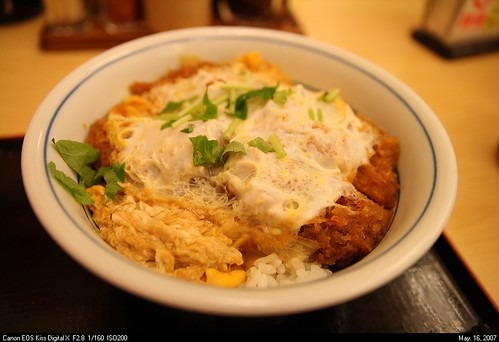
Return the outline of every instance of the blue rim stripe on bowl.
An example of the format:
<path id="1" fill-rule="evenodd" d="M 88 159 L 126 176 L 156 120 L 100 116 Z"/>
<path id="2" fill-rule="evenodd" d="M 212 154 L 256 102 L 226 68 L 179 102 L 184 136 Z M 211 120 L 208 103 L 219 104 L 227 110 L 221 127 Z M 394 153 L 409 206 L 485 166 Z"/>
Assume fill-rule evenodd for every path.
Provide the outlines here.
<path id="1" fill-rule="evenodd" d="M 312 48 L 301 43 L 295 42 L 277 40 L 271 37 L 255 36 L 245 35 L 247 36 L 236 36 L 240 40 L 247 40 L 265 42 L 280 45 L 284 45 L 296 47 L 337 61 L 359 71 L 380 84 L 397 98 L 412 114 L 417 121 L 425 135 L 432 154 L 433 166 L 433 176 L 432 187 L 424 208 L 409 230 L 391 247 L 376 257 L 368 261 L 369 263 L 381 257 L 396 246 L 405 236 L 409 234 L 424 216 L 433 197 L 435 189 L 438 168 L 433 144 L 425 127 L 413 108 L 403 99 L 398 92 L 373 74 L 326 49 L 318 48 Z M 46 136 L 44 142 L 44 157 L 45 173 L 50 185 L 53 195 L 61 208 L 68 218 L 91 240 L 97 241 L 98 236 L 91 234 L 86 227 L 80 226 L 68 213 L 54 190 L 52 179 L 47 167 L 48 161 L 47 154 L 51 139 L 50 134 L 51 129 L 61 109 L 77 89 L 101 70 L 106 68 L 117 62 L 148 50 L 154 49 L 168 45 L 197 40 L 233 40 L 235 36 L 220 34 L 217 35 L 195 36 L 186 37 L 159 43 L 154 42 L 138 50 L 125 54 L 106 63 L 95 70 L 72 88 L 55 111 L 50 121 Z M 142 269 L 144 267 L 130 261 L 131 264 Z M 105 250 L 109 253 L 113 252 L 109 249 Z M 155 273 L 160 277 L 164 277 L 163 275 Z M 113 253 L 116 258 L 118 254 Z M 88 214 L 85 213 L 89 220 Z"/>

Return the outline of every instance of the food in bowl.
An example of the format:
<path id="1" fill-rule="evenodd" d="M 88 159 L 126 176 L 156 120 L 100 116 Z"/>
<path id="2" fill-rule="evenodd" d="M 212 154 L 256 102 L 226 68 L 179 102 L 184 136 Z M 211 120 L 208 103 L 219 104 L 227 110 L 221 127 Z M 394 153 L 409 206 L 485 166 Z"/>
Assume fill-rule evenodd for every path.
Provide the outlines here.
<path id="1" fill-rule="evenodd" d="M 341 96 L 341 89 L 310 89 L 301 84 L 292 82 L 285 73 L 257 53 L 251 51 L 225 63 L 207 61 L 185 55 L 179 67 L 153 82 L 136 82 L 130 85 L 130 94 L 90 127 L 84 146 L 75 142 L 53 139 L 62 157 L 79 165 L 74 169 L 85 182 L 87 188 L 74 190 L 80 201 L 87 206 L 100 236 L 112 247 L 130 259 L 149 268 L 181 279 L 225 287 L 269 287 L 323 278 L 362 259 L 378 245 L 388 231 L 398 199 L 397 165 L 400 149 L 398 139 L 387 134 L 384 129 L 353 109 Z M 50 172 L 67 186 L 67 181 L 52 164 Z M 74 162 L 75 155 L 83 155 L 84 159 Z"/>
<path id="2" fill-rule="evenodd" d="M 451 213 L 457 190 L 457 164 L 450 140 L 437 116 L 415 92 L 394 76 L 366 60 L 340 48 L 304 36 L 271 30 L 236 27 L 203 27 L 169 31 L 143 37 L 108 50 L 89 60 L 67 75 L 45 98 L 35 112 L 24 138 L 22 154 L 22 172 L 26 193 L 36 215 L 48 234 L 71 257 L 98 277 L 123 290 L 159 304 L 191 311 L 213 314 L 247 316 L 285 315 L 324 308 L 351 300 L 385 285 L 418 261 L 431 247 L 440 235 Z M 319 91 L 339 87 L 341 97 L 360 114 L 366 115 L 398 139 L 401 151 L 397 166 L 400 186 L 395 212 L 388 230 L 380 243 L 362 259 L 340 270 L 335 270 L 325 279 L 286 286 L 251 289 L 242 285 L 235 288 L 208 286 L 203 282 L 187 281 L 152 270 L 122 255 L 103 240 L 89 218 L 89 213 L 53 178 L 47 165 L 52 161 L 57 169 L 74 179 L 72 171 L 59 155 L 52 142 L 71 141 L 84 142 L 92 124 L 100 119 L 115 105 L 127 98 L 129 85 L 136 81 L 152 82 L 169 69 L 176 69 L 180 56 L 193 55 L 216 62 L 229 61 L 249 51 L 257 51 L 266 59 L 279 66 L 295 82 Z M 284 147 L 288 158 L 291 152 Z"/>

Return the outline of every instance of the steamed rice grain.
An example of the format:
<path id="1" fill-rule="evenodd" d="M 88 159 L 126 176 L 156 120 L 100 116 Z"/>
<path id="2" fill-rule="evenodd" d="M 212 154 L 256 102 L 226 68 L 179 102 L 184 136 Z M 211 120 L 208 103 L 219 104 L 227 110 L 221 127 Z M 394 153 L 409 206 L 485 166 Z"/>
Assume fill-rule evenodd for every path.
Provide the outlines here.
<path id="1" fill-rule="evenodd" d="M 297 257 L 291 259 L 285 263 L 274 253 L 267 256 L 257 259 L 252 267 L 248 269 L 247 273 L 246 287 L 259 288 L 274 287 L 312 281 L 322 279 L 332 275 L 330 270 L 316 263 L 309 263 L 304 261 Z"/>

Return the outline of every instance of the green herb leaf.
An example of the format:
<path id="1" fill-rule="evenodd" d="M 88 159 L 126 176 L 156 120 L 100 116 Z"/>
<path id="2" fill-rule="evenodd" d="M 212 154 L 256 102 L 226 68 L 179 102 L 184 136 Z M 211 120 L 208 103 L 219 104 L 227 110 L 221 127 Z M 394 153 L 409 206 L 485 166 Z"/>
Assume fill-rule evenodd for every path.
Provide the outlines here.
<path id="1" fill-rule="evenodd" d="M 241 142 L 236 141 L 232 141 L 226 146 L 222 154 L 222 158 L 223 157 L 228 153 L 241 153 L 246 154 L 246 150 L 244 146 Z"/>
<path id="2" fill-rule="evenodd" d="M 272 99 L 276 91 L 277 86 L 273 87 L 265 87 L 258 89 L 252 90 L 240 95 L 236 99 L 234 113 L 235 117 L 240 118 L 238 119 L 244 120 L 247 118 L 248 106 L 248 100 L 258 97 L 265 101 Z"/>
<path id="3" fill-rule="evenodd" d="M 167 104 L 161 112 L 162 113 L 171 113 L 181 108 L 185 101 L 185 100 L 177 102 L 173 101 L 168 102 Z"/>
<path id="4" fill-rule="evenodd" d="M 67 176 L 64 172 L 57 170 L 54 162 L 50 161 L 48 164 L 48 168 L 51 176 L 55 179 L 67 190 L 69 191 L 72 196 L 76 199 L 76 201 L 83 205 L 89 205 L 94 203 L 93 199 L 92 199 L 90 194 L 86 190 L 86 189 L 83 185 L 78 183 L 74 180 Z"/>
<path id="5" fill-rule="evenodd" d="M 99 168 L 96 174 L 96 179 L 102 179 L 105 183 L 105 192 L 108 199 L 113 199 L 118 192 L 122 190 L 121 185 L 120 187 L 119 182 L 123 182 L 125 177 L 125 164 L 114 163 L 112 166 L 106 166 Z"/>
<path id="6" fill-rule="evenodd" d="M 99 151 L 91 146 L 87 144 L 69 140 L 60 140 L 56 142 L 52 140 L 58 152 L 69 167 L 81 177 L 85 185 L 88 187 L 94 184 L 95 169 L 90 166 L 97 161 L 99 157 Z"/>
<path id="7" fill-rule="evenodd" d="M 212 166 L 221 163 L 221 160 L 224 149 L 217 140 L 208 140 L 206 136 L 202 135 L 202 136 L 191 137 L 189 138 L 193 146 L 193 162 L 195 166 L 203 166 L 201 165 Z"/>
<path id="8" fill-rule="evenodd" d="M 206 88 L 203 99 L 203 103 L 205 106 L 205 110 L 203 114 L 199 117 L 201 120 L 205 121 L 216 118 L 217 117 L 218 107 L 213 103 L 209 100 L 208 95 L 207 89 Z"/>
<path id="9" fill-rule="evenodd" d="M 181 132 L 186 133 L 192 133 L 194 129 L 194 125 L 193 124 L 189 124 L 186 128 L 182 129 Z"/>
<path id="10" fill-rule="evenodd" d="M 52 142 L 63 159 L 70 168 L 79 175 L 82 180 L 82 184 L 78 183 L 60 171 L 56 170 L 54 162 L 50 162 L 48 166 L 51 173 L 58 181 L 72 193 L 79 203 L 84 204 L 89 204 L 93 203 L 85 189 L 93 185 L 101 183 L 105 183 L 107 197 L 112 199 L 121 188 L 117 182 L 123 182 L 125 177 L 125 165 L 116 163 L 111 166 L 105 166 L 96 170 L 94 166 L 99 156 L 99 151 L 88 144 L 69 140 L 61 140 L 57 142 L 53 139 Z"/>

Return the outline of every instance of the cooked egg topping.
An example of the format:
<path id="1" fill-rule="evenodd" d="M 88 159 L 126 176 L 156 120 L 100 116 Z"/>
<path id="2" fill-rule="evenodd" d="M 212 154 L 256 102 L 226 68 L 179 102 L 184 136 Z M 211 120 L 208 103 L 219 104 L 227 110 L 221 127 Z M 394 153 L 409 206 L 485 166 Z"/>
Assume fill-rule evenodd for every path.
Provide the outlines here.
<path id="1" fill-rule="evenodd" d="M 199 69 L 194 75 L 159 85 L 151 89 L 146 98 L 157 111 L 157 116 L 127 117 L 112 112 L 110 118 L 119 149 L 119 161 L 126 164 L 127 179 L 157 194 L 166 193 L 182 196 L 193 180 L 202 179 L 215 190 L 211 192 L 215 197 L 221 188 L 226 189 L 235 198 L 231 204 L 265 223 L 271 233 L 295 231 L 327 207 L 333 206 L 341 196 L 353 190 L 351 182 L 358 167 L 367 162 L 372 154 L 376 136 L 366 124 L 356 116 L 352 108 L 339 96 L 325 100 L 325 92 L 312 90 L 300 85 L 281 83 L 267 73 L 253 72 L 246 67 L 237 64 Z M 224 153 L 217 163 L 197 165 L 192 161 L 197 152 L 192 144 L 195 137 L 204 137 L 222 149 L 232 143 L 237 143 L 245 149 Z M 237 113 L 236 98 L 253 91 L 243 104 L 247 110 L 244 116 Z M 274 89 L 272 98 L 259 97 L 259 91 L 265 87 Z M 170 104 L 176 104 L 177 108 L 170 112 L 164 110 Z"/>

